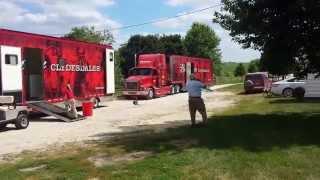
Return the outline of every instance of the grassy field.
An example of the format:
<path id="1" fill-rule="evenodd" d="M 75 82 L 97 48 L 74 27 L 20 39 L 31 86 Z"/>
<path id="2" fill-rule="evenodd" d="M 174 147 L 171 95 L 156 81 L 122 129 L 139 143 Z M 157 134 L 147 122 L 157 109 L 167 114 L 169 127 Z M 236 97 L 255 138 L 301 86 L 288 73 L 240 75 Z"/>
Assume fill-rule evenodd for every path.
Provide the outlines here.
<path id="1" fill-rule="evenodd" d="M 226 62 L 222 63 L 222 68 L 221 75 L 216 77 L 216 84 L 226 84 L 239 83 L 243 82 L 243 81 L 242 77 L 236 77 L 234 76 L 234 72 L 236 68 L 239 64 L 240 63 L 229 62 Z M 247 69 L 249 65 L 249 63 L 243 63 L 243 64 L 246 68 Z"/>
<path id="2" fill-rule="evenodd" d="M 118 135 L 116 139 L 96 142 L 90 142 L 88 147 L 69 146 L 58 151 L 39 153 L 29 152 L 14 163 L 0 165 L 0 179 L 88 179 L 92 178 L 107 179 L 245 179 L 320 179 L 320 101 L 313 101 L 297 102 L 291 99 L 273 98 L 264 98 L 261 94 L 247 95 L 240 94 L 242 86 L 238 85 L 227 89 L 237 94 L 233 97 L 239 99 L 236 105 L 227 111 L 216 114 L 210 118 L 209 127 L 191 128 L 187 126 L 160 131 L 147 130 L 140 132 L 134 132 L 124 135 Z M 96 168 L 87 158 L 103 154 L 109 164 Z M 45 168 L 30 172 L 19 172 L 22 168 L 35 167 L 45 164 Z M 143 158 L 127 155 L 138 152 L 147 152 L 147 156 Z"/>

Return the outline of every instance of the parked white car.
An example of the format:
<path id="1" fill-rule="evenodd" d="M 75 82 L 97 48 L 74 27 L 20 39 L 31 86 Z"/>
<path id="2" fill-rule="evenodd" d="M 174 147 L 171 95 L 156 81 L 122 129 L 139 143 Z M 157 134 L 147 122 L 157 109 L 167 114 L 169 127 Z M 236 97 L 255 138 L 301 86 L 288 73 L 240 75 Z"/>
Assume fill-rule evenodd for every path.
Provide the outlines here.
<path id="1" fill-rule="evenodd" d="M 292 97 L 294 93 L 294 89 L 298 87 L 303 87 L 304 89 L 305 84 L 305 80 L 303 80 L 296 78 L 289 78 L 284 80 L 272 83 L 271 89 L 271 93 L 275 94 L 276 95 L 280 95 L 286 97 Z"/>

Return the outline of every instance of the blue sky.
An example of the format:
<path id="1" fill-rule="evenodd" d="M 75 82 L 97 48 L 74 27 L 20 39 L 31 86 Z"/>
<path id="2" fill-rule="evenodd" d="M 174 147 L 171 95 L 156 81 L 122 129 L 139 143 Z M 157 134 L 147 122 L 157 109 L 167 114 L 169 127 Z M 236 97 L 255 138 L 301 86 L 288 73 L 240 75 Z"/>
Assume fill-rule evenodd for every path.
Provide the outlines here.
<path id="1" fill-rule="evenodd" d="M 116 28 L 128 25 L 137 24 L 156 19 L 174 16 L 183 13 L 215 5 L 220 4 L 220 0 L 121 0 L 22 0 L 0 0 L 0 27 L 23 31 L 45 34 L 64 34 L 70 31 L 71 27 L 85 25 L 94 26 L 98 29 L 111 28 Z M 210 25 L 221 39 L 220 47 L 224 61 L 248 61 L 260 56 L 259 52 L 251 50 L 244 50 L 239 45 L 232 41 L 228 33 L 218 25 L 211 22 L 214 11 L 219 11 L 220 6 L 212 9 L 188 16 L 184 16 L 179 18 L 134 28 L 112 31 L 116 40 L 115 47 L 117 48 L 121 43 L 125 43 L 131 35 L 138 34 L 173 34 L 177 33 L 183 36 L 190 27 L 193 22 L 201 22 Z"/>

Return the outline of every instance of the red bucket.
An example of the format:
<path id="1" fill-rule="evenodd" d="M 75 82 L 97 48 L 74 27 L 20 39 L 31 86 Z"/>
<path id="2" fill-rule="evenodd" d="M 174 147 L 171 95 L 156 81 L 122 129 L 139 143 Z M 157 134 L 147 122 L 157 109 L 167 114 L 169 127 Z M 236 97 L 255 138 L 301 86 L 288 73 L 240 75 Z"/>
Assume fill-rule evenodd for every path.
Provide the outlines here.
<path id="1" fill-rule="evenodd" d="M 91 102 L 83 102 L 82 105 L 83 116 L 88 117 L 88 116 L 92 116 L 93 114 L 93 103 Z"/>

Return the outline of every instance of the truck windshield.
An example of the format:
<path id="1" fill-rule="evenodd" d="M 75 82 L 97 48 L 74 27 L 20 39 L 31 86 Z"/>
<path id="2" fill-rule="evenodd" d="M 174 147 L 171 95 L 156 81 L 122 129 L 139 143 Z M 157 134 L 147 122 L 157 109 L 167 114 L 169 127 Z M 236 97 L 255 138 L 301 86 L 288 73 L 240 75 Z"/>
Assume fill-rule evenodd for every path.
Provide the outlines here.
<path id="1" fill-rule="evenodd" d="M 146 68 L 135 68 L 137 69 L 133 69 L 130 71 L 130 75 L 139 75 L 143 76 L 152 75 L 152 69 Z"/>

